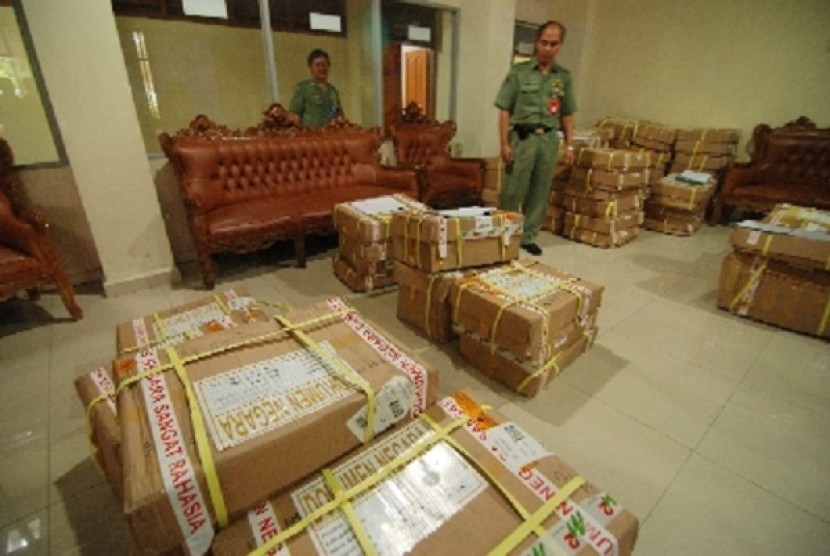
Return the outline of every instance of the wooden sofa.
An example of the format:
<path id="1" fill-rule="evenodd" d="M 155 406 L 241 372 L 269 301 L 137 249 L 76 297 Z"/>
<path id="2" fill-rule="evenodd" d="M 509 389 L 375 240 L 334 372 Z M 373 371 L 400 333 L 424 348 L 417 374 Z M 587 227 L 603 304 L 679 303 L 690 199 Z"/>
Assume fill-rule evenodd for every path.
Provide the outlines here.
<path id="1" fill-rule="evenodd" d="M 39 289 L 44 286 L 55 286 L 58 290 L 66 309 L 74 320 L 83 319 L 83 312 L 75 300 L 73 286 L 66 275 L 51 237 L 49 223 L 43 214 L 24 208 L 17 190 L 13 168 L 14 162 L 13 153 L 8 143 L 0 137 L 0 301 L 8 299 L 20 291 L 26 290 L 31 300 L 39 298 Z"/>
<path id="2" fill-rule="evenodd" d="M 266 248 L 278 240 L 293 240 L 299 267 L 305 266 L 305 235 L 333 231 L 332 215 L 334 204 L 401 192 L 417 198 L 417 179 L 414 172 L 380 166 L 378 152 L 380 133 L 377 128 L 366 129 L 339 118 L 318 131 L 295 126 L 281 106 L 275 103 L 266 111 L 264 120 L 258 126 L 241 131 L 218 125 L 204 116 L 198 116 L 188 127 L 172 136 L 165 133 L 160 136 L 161 146 L 173 166 L 186 208 L 189 227 L 193 236 L 206 288 L 213 289 L 216 280 L 210 255 L 220 252 L 244 252 Z"/>
<path id="3" fill-rule="evenodd" d="M 749 147 L 751 160 L 747 163 L 733 163 L 728 167 L 719 197 L 709 219 L 709 224 L 714 225 L 720 222 L 726 211 L 738 208 L 756 212 L 768 212 L 776 203 L 787 203 L 830 210 L 830 128 L 819 129 L 808 118 L 802 117 L 775 130 L 766 124 L 758 125 L 754 130 Z"/>
<path id="4" fill-rule="evenodd" d="M 418 172 L 419 184 L 419 200 L 433 208 L 444 209 L 480 204 L 483 181 L 486 164 L 483 158 L 452 158 L 449 152 L 449 144 L 456 132 L 456 124 L 452 121 L 438 122 L 423 115 L 416 103 L 407 106 L 399 120 L 390 127 L 398 167 L 413 169 Z"/>

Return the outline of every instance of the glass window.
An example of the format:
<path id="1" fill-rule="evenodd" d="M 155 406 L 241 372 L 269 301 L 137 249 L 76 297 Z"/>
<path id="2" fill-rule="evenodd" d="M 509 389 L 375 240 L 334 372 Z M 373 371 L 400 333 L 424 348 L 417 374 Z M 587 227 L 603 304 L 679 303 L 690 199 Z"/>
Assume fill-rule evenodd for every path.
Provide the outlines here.
<path id="1" fill-rule="evenodd" d="M 26 165 L 40 163 L 58 162 L 60 158 L 33 67 L 13 8 L 6 2 L 0 2 L 0 135 L 8 141 L 14 153 L 16 165 Z"/>

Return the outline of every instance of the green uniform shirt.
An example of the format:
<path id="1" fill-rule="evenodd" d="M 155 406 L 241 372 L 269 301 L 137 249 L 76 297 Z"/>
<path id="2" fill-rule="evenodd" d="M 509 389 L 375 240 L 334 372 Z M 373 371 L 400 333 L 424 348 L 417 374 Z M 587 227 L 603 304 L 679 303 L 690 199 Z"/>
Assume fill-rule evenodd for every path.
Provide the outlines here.
<path id="1" fill-rule="evenodd" d="M 558 129 L 560 117 L 572 114 L 577 110 L 572 89 L 572 80 L 570 71 L 554 63 L 547 75 L 540 71 L 537 59 L 533 59 L 514 65 L 505 79 L 496 98 L 495 104 L 498 108 L 506 110 L 511 114 L 511 123 L 536 124 L 550 126 Z M 556 112 L 552 114 L 551 107 L 552 101 L 556 108 Z"/>
<path id="2" fill-rule="evenodd" d="M 308 79 L 299 83 L 296 87 L 289 106 L 289 111 L 300 115 L 302 124 L 309 127 L 316 128 L 320 127 L 336 116 L 343 112 L 338 90 L 329 82 L 326 92 L 312 79 Z"/>

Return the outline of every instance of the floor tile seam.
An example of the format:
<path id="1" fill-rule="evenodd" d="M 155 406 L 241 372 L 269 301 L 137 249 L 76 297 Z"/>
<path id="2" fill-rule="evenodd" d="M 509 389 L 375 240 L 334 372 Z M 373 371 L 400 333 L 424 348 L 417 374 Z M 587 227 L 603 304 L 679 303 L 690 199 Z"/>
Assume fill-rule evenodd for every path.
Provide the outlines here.
<path id="1" fill-rule="evenodd" d="M 796 405 L 799 409 L 829 422 L 830 422 L 830 408 L 824 414 L 813 408 L 803 404 L 796 396 L 789 398 L 782 396 L 771 390 L 764 390 L 756 386 L 744 382 L 743 381 L 738 385 L 738 389 L 745 388 L 755 394 L 772 398 L 776 401 L 786 405 Z"/>
<path id="2" fill-rule="evenodd" d="M 6 529 L 8 527 L 16 523 L 27 520 L 32 517 L 36 516 L 41 512 L 46 512 L 47 516 L 50 510 L 52 503 L 47 503 L 47 504 L 32 510 L 31 510 L 24 514 L 15 516 L 8 521 L 4 522 L 0 522 L 0 530 Z M 6 548 L 1 546 L 0 546 L 0 548 Z"/>
<path id="3" fill-rule="evenodd" d="M 568 385 L 589 398 L 601 404 L 611 410 L 630 419 L 634 422 L 656 433 L 665 439 L 670 441 L 679 447 L 691 452 L 696 449 L 685 444 L 680 440 L 660 430 L 625 411 L 616 407 L 605 400 L 596 396 L 575 384 L 568 382 Z"/>
<path id="4" fill-rule="evenodd" d="M 659 506 L 661 502 L 675 483 L 681 474 L 689 464 L 696 452 L 690 449 L 684 460 L 676 471 L 674 475 L 665 487 L 641 521 L 643 525 L 650 519 L 650 517 Z"/>
<path id="5" fill-rule="evenodd" d="M 829 526 L 830 526 L 830 519 L 817 514 L 813 511 L 804 507 L 774 491 L 763 484 L 753 479 L 742 474 L 731 467 L 724 464 L 710 457 L 695 450 L 694 454 L 712 464 L 734 476 L 762 490 L 768 494 L 793 507 L 808 514 Z"/>

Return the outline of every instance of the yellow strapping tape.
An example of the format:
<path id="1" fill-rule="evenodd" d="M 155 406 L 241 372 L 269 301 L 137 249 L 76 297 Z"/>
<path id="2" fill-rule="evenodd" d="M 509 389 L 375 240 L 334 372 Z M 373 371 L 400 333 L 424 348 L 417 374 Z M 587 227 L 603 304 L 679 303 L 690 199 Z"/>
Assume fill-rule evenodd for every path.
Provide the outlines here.
<path id="1" fill-rule="evenodd" d="M 746 295 L 750 288 L 754 286 L 761 278 L 766 268 L 768 261 L 765 259 L 757 269 L 751 273 L 744 287 L 740 289 L 730 304 L 730 312 L 735 312 L 735 308 L 739 301 Z"/>
<path id="2" fill-rule="evenodd" d="M 157 312 L 154 312 L 152 316 L 154 321 L 156 324 L 159 331 L 161 332 L 163 341 L 167 341 L 169 338 L 169 334 L 162 320 Z"/>
<path id="3" fill-rule="evenodd" d="M 698 171 L 702 171 L 705 169 L 708 158 L 708 155 L 703 155 L 701 159 L 701 161 L 700 166 Z"/>
<path id="4" fill-rule="evenodd" d="M 593 171 L 593 168 L 589 168 L 586 174 L 584 187 L 588 190 L 591 186 L 591 179 Z"/>
<path id="5" fill-rule="evenodd" d="M 692 189 L 692 192 L 689 203 L 688 210 L 691 211 L 693 210 L 698 190 L 696 187 Z"/>
<path id="6" fill-rule="evenodd" d="M 558 358 L 565 352 L 562 350 L 557 353 L 538 369 L 521 381 L 517 388 L 517 392 L 521 393 L 530 382 L 546 373 L 552 368 L 554 369 L 554 375 L 557 376 L 561 371 L 557 363 Z"/>
<path id="7" fill-rule="evenodd" d="M 215 301 L 220 308 L 221 311 L 227 315 L 231 312 L 223 297 L 217 293 L 213 295 Z"/>
<path id="8" fill-rule="evenodd" d="M 491 345 L 491 351 L 495 353 L 497 346 L 495 341 L 499 323 L 506 309 L 520 302 L 522 300 L 518 298 L 509 299 L 505 304 L 500 305 L 491 327 L 490 339 Z"/>
<path id="9" fill-rule="evenodd" d="M 829 295 L 827 300 L 823 314 L 817 333 L 818 336 L 823 336 L 826 330 L 828 322 L 830 319 L 830 297 Z"/>
<path id="10" fill-rule="evenodd" d="M 432 294 L 434 285 L 437 279 L 440 275 L 437 273 L 430 275 L 430 278 L 426 293 L 425 314 L 424 316 L 425 328 L 428 336 L 431 334 L 430 320 L 431 311 L 430 311 L 432 299 Z"/>
<path id="11" fill-rule="evenodd" d="M 343 492 L 343 499 L 352 499 L 359 496 L 387 478 L 396 471 L 421 455 L 438 442 L 443 439 L 441 434 L 435 434 L 420 441 L 379 469 L 367 478 Z M 272 549 L 301 533 L 313 523 L 340 507 L 340 501 L 335 499 L 319 507 L 291 526 L 285 529 L 252 551 L 250 556 L 265 556 Z M 466 423 L 467 418 L 460 418 L 451 423 L 443 430 L 448 434 Z M 426 414 L 420 414 L 419 418 L 426 421 Z"/>
<path id="12" fill-rule="evenodd" d="M 190 380 L 181 358 L 173 347 L 167 347 L 166 351 L 169 359 L 176 373 L 184 388 L 189 408 L 194 437 L 209 493 L 219 527 L 226 527 L 228 523 L 228 513 L 212 454 L 203 416 Z"/>
<path id="13" fill-rule="evenodd" d="M 766 234 L 766 236 L 762 250 L 762 254 L 763 256 L 767 256 L 774 236 L 774 234 Z"/>
<path id="14" fill-rule="evenodd" d="M 374 556 L 378 554 L 355 510 L 353 505 L 349 499 L 345 498 L 345 492 L 330 468 L 322 469 L 322 475 L 327 485 L 334 496 L 334 500 L 338 505 L 340 510 L 344 515 L 352 530 L 363 552 L 367 556 Z"/>
<path id="15" fill-rule="evenodd" d="M 554 513 L 559 505 L 571 496 L 581 487 L 585 484 L 586 480 L 578 474 L 565 484 L 553 497 L 548 500 L 521 525 L 505 538 L 501 543 L 488 553 L 488 556 L 499 556 L 506 555 L 514 549 L 535 530 L 542 527 L 542 523 Z"/>
<path id="16" fill-rule="evenodd" d="M 367 397 L 367 422 L 364 432 L 364 443 L 368 443 L 374 436 L 376 405 L 375 392 L 368 382 L 339 359 L 323 348 L 312 338 L 302 330 L 294 326 L 281 315 L 274 318 L 281 324 L 289 328 L 291 334 L 326 363 L 346 381 L 364 392 Z"/>

